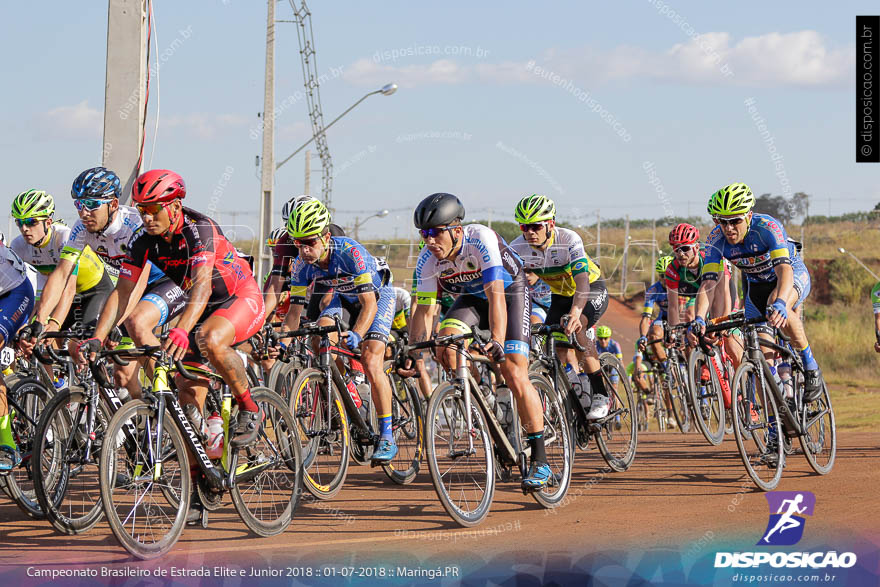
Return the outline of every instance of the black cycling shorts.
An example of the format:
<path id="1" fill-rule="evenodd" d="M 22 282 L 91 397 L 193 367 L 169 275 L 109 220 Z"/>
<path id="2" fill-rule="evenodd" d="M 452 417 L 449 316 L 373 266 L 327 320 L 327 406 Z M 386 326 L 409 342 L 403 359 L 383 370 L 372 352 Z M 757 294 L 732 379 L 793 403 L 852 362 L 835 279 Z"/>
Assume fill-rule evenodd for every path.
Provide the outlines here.
<path id="1" fill-rule="evenodd" d="M 590 284 L 590 291 L 588 295 L 588 301 L 585 305 L 582 314 L 587 320 L 587 328 L 594 326 L 608 308 L 609 298 L 604 280 L 600 277 Z M 551 304 L 547 314 L 545 323 L 549 325 L 559 325 L 562 317 L 571 311 L 573 297 L 560 295 L 553 293 L 551 297 Z"/>
<path id="2" fill-rule="evenodd" d="M 101 311 L 108 297 L 115 287 L 106 270 L 100 281 L 89 290 L 75 295 L 69 311 L 59 330 L 68 330 L 78 323 L 85 328 L 95 328 Z"/>

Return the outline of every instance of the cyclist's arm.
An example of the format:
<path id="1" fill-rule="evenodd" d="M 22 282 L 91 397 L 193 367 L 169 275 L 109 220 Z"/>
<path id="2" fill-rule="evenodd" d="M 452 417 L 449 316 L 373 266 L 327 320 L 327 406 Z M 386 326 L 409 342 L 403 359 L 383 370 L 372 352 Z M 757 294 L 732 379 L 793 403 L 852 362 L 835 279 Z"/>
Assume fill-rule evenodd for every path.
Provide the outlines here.
<path id="1" fill-rule="evenodd" d="M 52 331 L 57 331 L 64 322 L 69 312 L 76 293 L 76 280 L 72 274 L 68 279 L 59 302 L 52 310 L 50 315 L 53 319 L 46 324 L 47 330 Z"/>
<path id="2" fill-rule="evenodd" d="M 198 320 L 204 312 L 212 292 L 213 262 L 208 262 L 189 267 L 192 275 L 192 286 L 188 293 L 189 295 L 189 300 L 185 309 L 178 322 L 178 327 L 188 332 L 197 324 Z"/>
<path id="3" fill-rule="evenodd" d="M 503 280 L 498 279 L 490 281 L 484 285 L 484 291 L 488 301 L 489 309 L 489 322 L 492 339 L 497 341 L 503 345 L 506 338 L 506 327 L 507 317 L 506 300 Z"/>
<path id="4" fill-rule="evenodd" d="M 270 320 L 273 313 L 279 302 L 283 289 L 285 281 L 284 277 L 270 274 L 268 279 L 264 288 L 265 317 Z"/>
<path id="5" fill-rule="evenodd" d="M 729 288 L 731 280 L 731 276 L 725 271 L 719 275 L 719 279 L 714 290 L 712 292 L 711 312 L 713 317 L 720 317 L 730 314 L 732 307 L 732 302 L 729 293 Z"/>
<path id="6" fill-rule="evenodd" d="M 299 328 L 302 313 L 304 306 L 300 304 L 291 304 L 290 308 L 286 317 L 284 327 L 294 331 Z"/>
<path id="7" fill-rule="evenodd" d="M 778 297 L 785 301 L 788 297 L 794 285 L 794 274 L 791 264 L 776 264 L 774 269 L 777 279 L 777 285 L 775 289 L 776 294 L 773 299 L 768 300 L 768 305 L 773 303 Z"/>
<path id="8" fill-rule="evenodd" d="M 366 334 L 376 315 L 378 307 L 375 290 L 358 294 L 358 299 L 360 303 L 361 307 L 358 317 L 355 323 L 350 329 L 358 333 L 363 338 Z"/>
<path id="9" fill-rule="evenodd" d="M 107 337 L 114 326 L 122 320 L 122 316 L 127 308 L 137 286 L 137 282 L 122 278 L 118 279 L 115 289 L 109 295 L 102 308 L 93 336 L 103 342 Z M 144 271 L 143 274 L 148 274 L 148 271 Z"/>
<path id="10" fill-rule="evenodd" d="M 56 267 L 49 276 L 43 289 L 41 297 L 35 311 L 35 321 L 45 325 L 50 315 L 50 312 L 56 308 L 61 300 L 66 286 L 75 266 L 75 261 L 68 258 L 62 258 Z"/>
<path id="11" fill-rule="evenodd" d="M 709 294 L 711 288 L 715 286 L 718 280 L 711 280 L 703 279 L 697 293 L 695 305 L 695 317 L 702 317 L 704 320 L 710 305 Z M 670 302 L 670 315 L 672 314 L 671 301 Z"/>
<path id="12" fill-rule="evenodd" d="M 437 304 L 423 304 L 417 305 L 415 310 L 412 315 L 409 325 L 410 340 L 413 342 L 421 342 L 426 340 L 432 329 L 433 321 L 433 310 Z"/>
<path id="13" fill-rule="evenodd" d="M 652 315 L 648 314 L 643 314 L 640 319 L 639 326 L 639 333 L 641 337 L 647 337 L 649 327 L 652 321 Z"/>
<path id="14" fill-rule="evenodd" d="M 668 322 L 670 326 L 675 326 L 680 323 L 679 300 L 678 289 L 667 289 L 668 305 Z"/>
<path id="15" fill-rule="evenodd" d="M 573 322 L 580 319 L 584 307 L 589 300 L 590 286 L 589 273 L 585 271 L 573 275 L 573 279 L 575 283 L 576 290 L 572 298 L 572 302 L 571 309 L 569 313 Z"/>

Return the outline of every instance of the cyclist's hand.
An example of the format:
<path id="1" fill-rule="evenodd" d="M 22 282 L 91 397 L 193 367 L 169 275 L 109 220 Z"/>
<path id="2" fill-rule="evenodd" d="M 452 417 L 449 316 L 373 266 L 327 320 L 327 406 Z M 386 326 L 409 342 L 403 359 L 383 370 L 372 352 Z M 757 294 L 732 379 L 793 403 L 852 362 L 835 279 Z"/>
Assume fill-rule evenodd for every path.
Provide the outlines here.
<path id="1" fill-rule="evenodd" d="M 358 349 L 362 340 L 362 336 L 355 331 L 351 330 L 347 332 L 346 344 L 350 350 L 354 351 Z"/>
<path id="2" fill-rule="evenodd" d="M 781 298 L 777 298 L 766 310 L 766 315 L 770 324 L 777 328 L 782 328 L 786 326 L 787 322 L 787 308 L 785 302 Z"/>
<path id="3" fill-rule="evenodd" d="M 189 336 L 186 330 L 179 328 L 173 328 L 169 330 L 167 338 L 164 345 L 164 349 L 170 354 L 172 359 L 176 361 L 182 359 L 189 347 Z"/>
<path id="4" fill-rule="evenodd" d="M 408 356 L 403 359 L 403 365 L 397 368 L 397 373 L 402 377 L 414 377 L 417 373 L 416 369 L 415 360 L 413 357 Z"/>
<path id="5" fill-rule="evenodd" d="M 76 362 L 81 365 L 86 365 L 88 361 L 95 362 L 97 352 L 101 350 L 102 344 L 101 340 L 97 338 L 91 338 L 81 342 L 75 347 L 76 355 Z"/>
<path id="6" fill-rule="evenodd" d="M 582 328 L 581 322 L 578 316 L 574 316 L 571 314 L 566 314 L 561 318 L 560 323 L 563 327 L 566 335 L 570 336 L 579 332 Z"/>
<path id="7" fill-rule="evenodd" d="M 640 336 L 637 340 L 637 342 L 638 348 L 640 352 L 645 353 L 647 350 L 647 337 L 645 336 Z"/>
<path id="8" fill-rule="evenodd" d="M 503 344 L 496 340 L 492 339 L 482 347 L 482 351 L 495 362 L 500 364 L 504 359 L 504 348 Z"/>
<path id="9" fill-rule="evenodd" d="M 688 342 L 694 347 L 697 343 L 697 338 L 705 333 L 706 325 L 705 319 L 698 315 L 688 326 L 687 332 L 688 334 Z"/>

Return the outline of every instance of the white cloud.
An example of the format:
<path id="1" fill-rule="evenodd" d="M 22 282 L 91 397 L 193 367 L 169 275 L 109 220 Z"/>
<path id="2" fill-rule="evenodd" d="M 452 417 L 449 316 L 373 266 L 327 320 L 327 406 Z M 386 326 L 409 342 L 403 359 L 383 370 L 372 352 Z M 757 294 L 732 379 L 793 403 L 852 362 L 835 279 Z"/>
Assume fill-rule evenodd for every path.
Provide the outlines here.
<path id="1" fill-rule="evenodd" d="M 689 37 L 683 33 L 686 40 L 658 53 L 623 44 L 607 51 L 588 47 L 571 50 L 549 49 L 533 60 L 540 67 L 588 87 L 618 80 L 650 79 L 656 81 L 699 85 L 708 84 L 772 87 L 840 87 L 846 85 L 854 70 L 854 54 L 851 46 L 831 47 L 823 36 L 815 31 L 806 30 L 789 33 L 774 32 L 735 41 L 729 32 L 711 32 Z M 396 65 L 378 63 L 374 60 L 360 59 L 346 70 L 345 78 L 352 83 L 365 86 L 377 86 L 392 80 L 404 87 L 485 81 L 495 83 L 539 83 L 545 80 L 526 69 L 526 62 L 507 61 L 495 63 L 466 64 L 447 59 L 436 60 L 429 63 Z"/>
<path id="2" fill-rule="evenodd" d="M 88 106 L 88 99 L 79 103 L 71 106 L 59 106 L 41 114 L 37 115 L 36 127 L 39 139 L 90 139 L 101 136 L 103 125 L 103 112 Z"/>

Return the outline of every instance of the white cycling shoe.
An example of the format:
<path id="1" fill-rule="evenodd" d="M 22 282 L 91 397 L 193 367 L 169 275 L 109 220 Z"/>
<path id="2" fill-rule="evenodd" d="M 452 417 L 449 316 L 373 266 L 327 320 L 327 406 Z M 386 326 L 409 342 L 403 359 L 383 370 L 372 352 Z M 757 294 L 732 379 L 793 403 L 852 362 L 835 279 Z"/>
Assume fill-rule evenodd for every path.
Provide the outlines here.
<path id="1" fill-rule="evenodd" d="M 587 419 L 592 420 L 600 419 L 606 417 L 608 414 L 610 406 L 610 400 L 607 396 L 595 394 L 592 399 L 591 409 L 587 415 Z"/>

